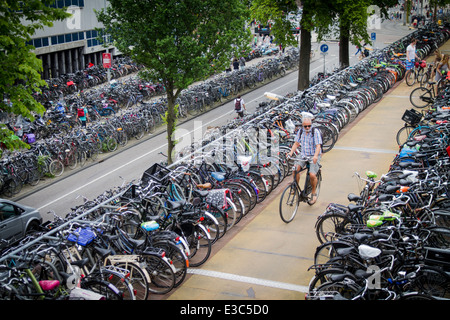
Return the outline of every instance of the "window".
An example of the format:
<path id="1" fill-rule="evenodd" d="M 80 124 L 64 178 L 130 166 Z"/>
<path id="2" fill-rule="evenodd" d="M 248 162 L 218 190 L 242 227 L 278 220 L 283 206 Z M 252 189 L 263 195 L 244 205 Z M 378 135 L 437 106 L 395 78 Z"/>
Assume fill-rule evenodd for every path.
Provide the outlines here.
<path id="1" fill-rule="evenodd" d="M 65 42 L 68 43 L 66 42 L 71 42 L 72 40 L 72 35 L 70 34 L 65 34 Z"/>
<path id="2" fill-rule="evenodd" d="M 39 48 L 42 47 L 42 43 L 41 38 L 37 38 L 39 39 L 34 39 L 34 46 L 35 48 Z"/>
<path id="3" fill-rule="evenodd" d="M 88 47 L 91 47 L 92 45 L 92 39 L 88 39 L 87 41 Z"/>
<path id="4" fill-rule="evenodd" d="M 84 40 L 84 32 L 80 32 L 78 33 L 79 37 L 79 40 Z"/>
<path id="5" fill-rule="evenodd" d="M 52 35 L 51 40 L 52 45 L 54 45 L 58 44 L 57 37 L 58 36 L 53 36 Z"/>
<path id="6" fill-rule="evenodd" d="M 43 38 L 42 39 L 42 45 L 45 46 L 49 46 L 49 38 L 47 37 Z"/>
<path id="7" fill-rule="evenodd" d="M 7 203 L 0 203 L 0 220 L 6 220 L 15 217 L 16 213 L 15 206 L 12 205 Z"/>
<path id="8" fill-rule="evenodd" d="M 78 35 L 80 34 L 76 33 L 73 33 L 72 36 L 72 41 L 77 41 L 78 39 Z"/>
<path id="9" fill-rule="evenodd" d="M 91 37 L 91 30 L 87 30 L 89 31 L 86 31 L 86 39 L 90 39 Z"/>
<path id="10" fill-rule="evenodd" d="M 60 44 L 64 43 L 64 35 L 59 35 L 58 38 L 58 44 Z"/>

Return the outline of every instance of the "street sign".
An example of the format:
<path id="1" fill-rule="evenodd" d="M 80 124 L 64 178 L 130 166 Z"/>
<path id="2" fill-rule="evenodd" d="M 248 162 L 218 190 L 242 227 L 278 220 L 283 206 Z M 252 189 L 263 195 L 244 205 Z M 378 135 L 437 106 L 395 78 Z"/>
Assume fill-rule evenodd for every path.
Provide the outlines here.
<path id="1" fill-rule="evenodd" d="M 111 57 L 111 53 L 103 53 L 103 67 L 107 69 L 111 68 L 112 64 Z"/>
<path id="2" fill-rule="evenodd" d="M 371 40 L 374 41 L 376 40 L 376 34 L 377 33 L 373 32 L 371 34 Z"/>
<path id="3" fill-rule="evenodd" d="M 324 44 L 322 44 L 320 48 L 321 52 L 325 53 L 326 52 L 328 51 L 328 45 Z"/>

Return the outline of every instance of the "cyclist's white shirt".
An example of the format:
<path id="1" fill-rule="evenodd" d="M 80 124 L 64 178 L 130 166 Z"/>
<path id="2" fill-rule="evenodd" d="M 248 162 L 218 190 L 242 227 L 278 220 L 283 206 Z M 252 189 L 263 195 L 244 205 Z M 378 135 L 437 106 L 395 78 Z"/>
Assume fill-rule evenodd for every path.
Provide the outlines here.
<path id="1" fill-rule="evenodd" d="M 406 50 L 407 58 L 408 61 L 415 60 L 416 46 L 414 46 L 411 44 L 409 45 L 408 46 Z"/>

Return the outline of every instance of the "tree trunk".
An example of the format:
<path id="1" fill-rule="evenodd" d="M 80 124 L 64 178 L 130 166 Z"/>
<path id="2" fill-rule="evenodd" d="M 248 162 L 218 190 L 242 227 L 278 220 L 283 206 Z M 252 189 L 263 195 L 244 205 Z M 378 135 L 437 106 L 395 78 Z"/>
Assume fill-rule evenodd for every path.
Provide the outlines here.
<path id="1" fill-rule="evenodd" d="M 310 65 L 311 43 L 311 32 L 305 28 L 301 28 L 300 35 L 300 56 L 299 60 L 298 81 L 298 90 L 303 91 L 309 88 L 310 80 L 309 81 L 310 75 Z"/>
<path id="2" fill-rule="evenodd" d="M 177 119 L 177 115 L 175 111 L 175 100 L 176 98 L 173 92 L 173 86 L 174 85 L 170 84 L 166 86 L 167 90 L 166 89 L 167 95 L 167 111 L 166 115 L 167 135 L 168 144 L 167 155 L 167 160 L 169 165 L 173 163 L 172 155 L 175 145 L 174 136 Z"/>
<path id="3" fill-rule="evenodd" d="M 349 66 L 350 65 L 349 60 L 349 28 L 341 22 L 340 27 L 340 33 L 339 50 L 339 54 L 340 68 L 345 68 Z"/>

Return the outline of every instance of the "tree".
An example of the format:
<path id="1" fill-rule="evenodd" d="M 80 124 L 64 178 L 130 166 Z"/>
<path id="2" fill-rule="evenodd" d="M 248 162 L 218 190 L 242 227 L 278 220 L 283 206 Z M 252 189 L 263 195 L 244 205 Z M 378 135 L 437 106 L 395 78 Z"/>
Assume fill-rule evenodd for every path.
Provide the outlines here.
<path id="1" fill-rule="evenodd" d="M 291 30 L 294 27 L 291 22 L 286 19 L 286 14 L 301 9 L 300 32 L 300 50 L 298 80 L 297 90 L 306 90 L 309 86 L 310 61 L 311 45 L 311 33 L 313 29 L 318 32 L 319 38 L 329 26 L 332 21 L 328 7 L 328 0 L 253 0 L 251 6 L 252 14 L 258 21 L 266 21 L 270 20 L 274 22 L 271 29 L 276 41 L 284 46 L 297 44 Z"/>
<path id="2" fill-rule="evenodd" d="M 34 92 L 41 92 L 40 88 L 47 84 L 41 79 L 42 61 L 31 51 L 35 48 L 28 44 L 36 30 L 44 27 L 53 25 L 53 21 L 62 20 L 70 16 L 65 10 L 51 7 L 55 0 L 2 0 L 0 7 L 0 67 L 2 71 L 0 77 L 0 91 L 4 96 L 0 98 L 0 111 L 10 114 L 21 115 L 31 120 L 35 119 L 33 114 L 42 114 L 46 109 L 32 97 Z M 22 142 L 16 135 L 3 124 L 0 124 L 0 138 L 1 146 L 10 150 L 29 147 L 26 143 Z"/>
<path id="3" fill-rule="evenodd" d="M 176 100 L 182 90 L 186 88 L 195 81 L 203 80 L 216 71 L 222 71 L 230 65 L 232 56 L 240 51 L 240 44 L 247 45 L 250 41 L 250 35 L 245 28 L 245 23 L 248 18 L 248 11 L 245 4 L 239 0 L 145 0 L 140 1 L 130 0 L 110 0 L 107 8 L 97 12 L 97 19 L 105 25 L 105 32 L 110 34 L 116 47 L 122 52 L 147 68 L 140 74 L 148 80 L 162 82 L 165 86 L 167 97 L 167 108 L 166 117 L 168 145 L 168 164 L 172 163 L 172 154 L 175 144 L 174 135 L 177 117 L 176 110 Z"/>

